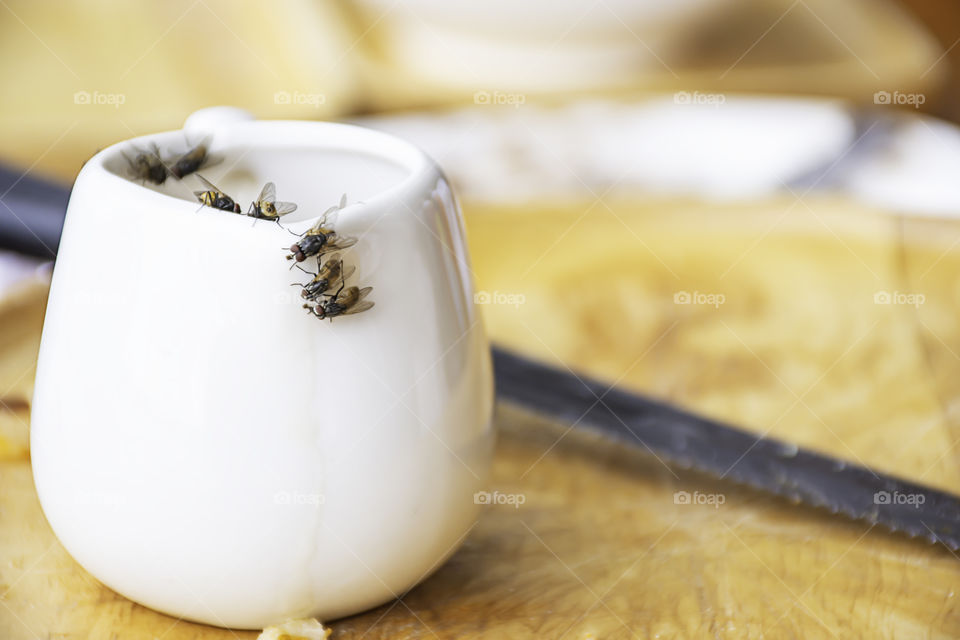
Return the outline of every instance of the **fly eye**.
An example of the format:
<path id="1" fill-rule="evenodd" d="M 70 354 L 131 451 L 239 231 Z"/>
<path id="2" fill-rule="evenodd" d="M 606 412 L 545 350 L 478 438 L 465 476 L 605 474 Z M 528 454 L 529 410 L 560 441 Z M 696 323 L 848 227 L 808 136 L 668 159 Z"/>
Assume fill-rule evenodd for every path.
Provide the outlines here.
<path id="1" fill-rule="evenodd" d="M 298 243 L 292 244 L 289 250 L 293 253 L 298 254 L 301 252 L 300 247 Z"/>

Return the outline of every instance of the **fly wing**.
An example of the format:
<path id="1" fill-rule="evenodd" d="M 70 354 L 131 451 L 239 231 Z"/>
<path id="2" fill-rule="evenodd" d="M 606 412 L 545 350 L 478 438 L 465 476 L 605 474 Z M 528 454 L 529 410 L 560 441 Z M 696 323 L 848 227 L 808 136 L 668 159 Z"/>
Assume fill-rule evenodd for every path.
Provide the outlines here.
<path id="1" fill-rule="evenodd" d="M 331 225 L 335 222 L 336 207 L 331 207 L 325 211 L 313 225 L 307 230 L 306 235 L 315 234 L 321 231 Z"/>
<path id="2" fill-rule="evenodd" d="M 339 211 L 338 207 L 334 206 L 327 209 L 322 215 L 316 226 L 320 228 L 331 228 L 336 224 Z"/>
<path id="3" fill-rule="evenodd" d="M 128 175 L 136 178 L 140 177 L 135 160 L 127 155 L 127 154 L 121 151 L 121 155 L 123 156 L 126 161 L 128 165 Z"/>
<path id="4" fill-rule="evenodd" d="M 335 263 L 341 260 L 341 257 L 339 253 L 333 253 L 326 257 L 326 262 L 329 263 Z"/>
<path id="5" fill-rule="evenodd" d="M 153 156 L 158 160 L 161 160 L 161 153 L 158 145 L 154 142 L 149 144 L 146 152 Z"/>
<path id="6" fill-rule="evenodd" d="M 167 149 L 165 156 L 162 158 L 164 162 L 173 165 L 187 158 L 192 151 L 192 148 L 182 152 L 178 150 L 174 151 Z"/>
<path id="7" fill-rule="evenodd" d="M 355 266 L 349 265 L 341 268 L 340 273 L 335 277 L 331 279 L 328 286 L 328 290 L 339 288 L 345 281 L 348 278 L 355 272 Z"/>
<path id="8" fill-rule="evenodd" d="M 223 193 L 220 189 L 214 185 L 201 175 L 198 173 L 194 174 L 200 181 L 203 186 L 209 191 L 213 191 L 217 193 Z M 195 194 L 203 193 L 203 191 L 199 192 L 194 191 Z"/>
<path id="9" fill-rule="evenodd" d="M 326 252 L 348 248 L 356 244 L 357 239 L 353 237 L 337 237 L 332 242 L 328 242 L 322 249 L 321 252 Z"/>
<path id="10" fill-rule="evenodd" d="M 258 202 L 274 202 L 276 198 L 276 190 L 274 182 L 267 182 L 264 186 L 259 195 L 257 199 Z"/>
<path id="11" fill-rule="evenodd" d="M 278 216 L 285 215 L 294 211 L 297 209 L 297 204 L 289 202 L 274 202 L 274 207 Z"/>
<path id="12" fill-rule="evenodd" d="M 361 301 L 352 306 L 340 315 L 347 315 L 359 313 L 368 310 L 374 306 L 374 301 Z"/>
<path id="13" fill-rule="evenodd" d="M 362 300 L 372 291 L 372 287 L 368 286 L 363 288 L 358 291 L 357 298 L 358 301 Z"/>
<path id="14" fill-rule="evenodd" d="M 172 163 L 162 157 L 160 147 L 155 143 L 151 143 L 144 153 L 147 157 L 151 157 L 156 160 L 156 162 L 163 166 L 167 172 L 171 172 Z"/>

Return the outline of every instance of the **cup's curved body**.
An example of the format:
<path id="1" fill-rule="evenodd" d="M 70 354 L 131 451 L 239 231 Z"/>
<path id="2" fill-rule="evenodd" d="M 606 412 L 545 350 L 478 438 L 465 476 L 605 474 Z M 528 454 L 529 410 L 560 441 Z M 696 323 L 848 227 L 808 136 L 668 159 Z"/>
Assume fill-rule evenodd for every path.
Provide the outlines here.
<path id="1" fill-rule="evenodd" d="M 88 161 L 74 186 L 53 279 L 38 365 L 31 434 L 35 481 L 45 514 L 64 546 L 89 572 L 122 595 L 169 614 L 220 626 L 252 629 L 295 616 L 341 617 L 387 601 L 429 575 L 461 543 L 477 516 L 473 495 L 484 484 L 492 447 L 492 380 L 487 342 L 474 305 L 468 258 L 457 204 L 443 175 L 419 150 L 389 136 L 345 125 L 296 122 L 229 122 L 204 132 L 225 161 L 203 173 L 246 207 L 267 180 L 276 181 L 279 198 L 299 203 L 286 227 L 208 208 L 198 209 L 190 179 L 145 186 L 125 175 L 130 146 L 112 146 Z M 359 239 L 343 258 L 357 268 L 347 285 L 372 286 L 373 309 L 327 322 L 307 314 L 295 283 L 309 279 L 284 259 L 284 249 L 345 191 L 349 204 L 339 215 L 336 231 Z M 134 141 L 135 145 L 185 146 L 180 131 Z"/>

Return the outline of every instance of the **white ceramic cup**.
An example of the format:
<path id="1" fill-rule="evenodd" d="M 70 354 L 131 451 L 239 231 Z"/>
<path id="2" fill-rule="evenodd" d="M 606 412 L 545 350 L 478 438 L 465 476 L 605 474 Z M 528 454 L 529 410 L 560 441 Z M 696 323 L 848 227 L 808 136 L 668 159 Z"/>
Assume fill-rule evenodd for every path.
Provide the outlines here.
<path id="1" fill-rule="evenodd" d="M 478 516 L 473 494 L 485 483 L 492 447 L 492 379 L 487 341 L 473 301 L 470 269 L 458 206 L 440 169 L 418 149 L 389 135 L 342 124 L 285 121 L 258 122 L 235 110 L 217 109 L 193 114 L 184 131 L 156 134 L 107 148 L 87 162 L 74 185 L 52 284 L 37 372 L 31 439 L 34 477 L 44 511 L 56 535 L 75 559 L 104 584 L 141 604 L 180 617 L 225 627 L 257 628 L 292 617 L 338 618 L 383 603 L 427 577 L 462 541 Z M 289 285 L 309 279 L 284 259 L 286 247 L 345 192 L 349 198 L 335 229 L 359 240 L 343 257 L 357 269 L 347 283 L 371 287 L 372 310 L 324 322 L 301 309 L 300 289 Z M 200 172 L 246 207 L 267 180 L 276 182 L 278 198 L 300 206 L 283 221 L 286 227 L 200 206 L 190 191 L 201 188 L 192 176 L 154 186 L 129 178 L 123 153 L 151 144 L 183 150 L 203 137 L 224 161 Z"/>

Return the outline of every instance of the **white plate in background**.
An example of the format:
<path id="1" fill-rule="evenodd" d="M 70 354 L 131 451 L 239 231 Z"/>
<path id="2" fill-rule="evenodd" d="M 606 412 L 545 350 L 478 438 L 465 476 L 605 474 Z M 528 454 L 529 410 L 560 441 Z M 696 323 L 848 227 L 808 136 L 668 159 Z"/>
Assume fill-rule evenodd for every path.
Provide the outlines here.
<path id="1" fill-rule="evenodd" d="M 906 213 L 955 216 L 960 212 L 960 127 L 904 110 L 881 108 L 859 111 L 840 101 L 679 92 L 635 102 L 578 102 L 557 108 L 531 105 L 475 107 L 450 111 L 364 118 L 362 124 L 398 135 L 423 147 L 449 173 L 463 199 L 488 202 L 636 194 L 678 195 L 728 200 L 749 199 L 781 192 L 801 194 L 810 189 L 838 191 L 867 202 Z"/>

